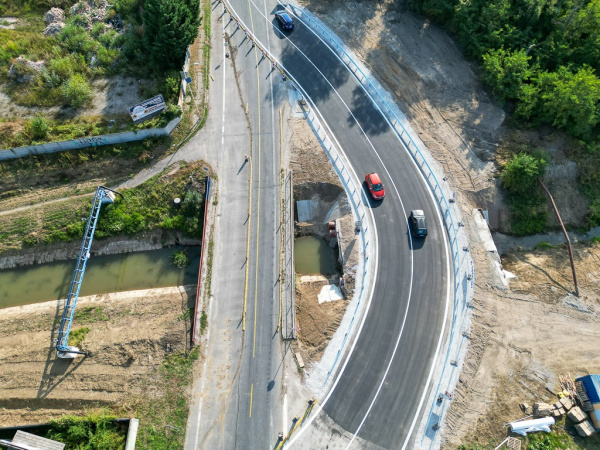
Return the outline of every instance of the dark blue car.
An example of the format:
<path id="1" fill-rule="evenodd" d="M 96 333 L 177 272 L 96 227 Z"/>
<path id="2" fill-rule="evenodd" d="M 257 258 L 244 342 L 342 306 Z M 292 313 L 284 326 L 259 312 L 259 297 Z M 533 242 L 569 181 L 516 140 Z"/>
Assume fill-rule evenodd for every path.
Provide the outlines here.
<path id="1" fill-rule="evenodd" d="M 283 11 L 281 11 L 274 14 L 283 29 L 286 30 L 293 30 L 294 26 L 294 24 L 290 16 L 287 12 Z"/>

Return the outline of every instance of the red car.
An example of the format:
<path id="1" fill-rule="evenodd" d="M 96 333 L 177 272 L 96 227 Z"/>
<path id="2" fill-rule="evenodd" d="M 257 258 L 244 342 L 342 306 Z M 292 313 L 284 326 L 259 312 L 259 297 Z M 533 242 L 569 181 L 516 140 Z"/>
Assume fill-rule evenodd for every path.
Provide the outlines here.
<path id="1" fill-rule="evenodd" d="M 374 200 L 382 200 L 385 196 L 385 190 L 380 178 L 377 173 L 370 173 L 365 176 L 366 183 L 371 195 Z"/>

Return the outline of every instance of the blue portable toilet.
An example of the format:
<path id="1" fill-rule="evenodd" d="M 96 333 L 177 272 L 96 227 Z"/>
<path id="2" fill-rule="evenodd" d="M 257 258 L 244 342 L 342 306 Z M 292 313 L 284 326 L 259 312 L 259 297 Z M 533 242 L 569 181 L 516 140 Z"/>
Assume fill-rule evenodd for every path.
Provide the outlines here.
<path id="1" fill-rule="evenodd" d="M 596 375 L 586 375 L 575 379 L 576 382 L 577 392 L 583 404 L 583 410 L 588 412 L 592 421 L 594 427 L 596 431 L 600 431 L 600 375 L 594 374 Z"/>

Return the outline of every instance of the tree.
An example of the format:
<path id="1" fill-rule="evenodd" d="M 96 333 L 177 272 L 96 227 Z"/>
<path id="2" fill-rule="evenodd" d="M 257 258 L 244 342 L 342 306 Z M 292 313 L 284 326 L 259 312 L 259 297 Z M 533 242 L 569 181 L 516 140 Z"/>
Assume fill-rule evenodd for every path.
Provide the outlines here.
<path id="1" fill-rule="evenodd" d="M 600 80 L 594 73 L 593 69 L 585 67 L 574 73 L 564 67 L 560 67 L 558 71 L 550 73 L 542 73 L 539 81 L 542 91 L 542 101 L 543 107 L 546 112 L 548 121 L 560 129 L 564 129 L 573 136 L 588 140 L 592 138 L 594 128 L 600 121 Z"/>
<path id="2" fill-rule="evenodd" d="M 525 81 L 529 80 L 532 72 L 529 66 L 529 62 L 530 58 L 523 49 L 512 52 L 501 48 L 497 50 L 492 50 L 483 55 L 484 80 L 489 84 L 497 95 L 504 100 L 513 100 L 518 98 L 521 87 Z"/>
<path id="3" fill-rule="evenodd" d="M 199 21 L 199 0 L 146 0 L 143 13 L 144 27 L 144 40 L 151 54 L 152 59 L 156 67 L 163 70 L 174 69 L 179 69 L 183 63 L 187 46 L 193 43 L 198 33 Z"/>
<path id="4" fill-rule="evenodd" d="M 523 153 L 514 156 L 507 164 L 501 174 L 501 178 L 504 188 L 513 193 L 525 193 L 531 189 L 536 180 L 542 176 L 548 163 L 543 155 L 534 155 Z"/>

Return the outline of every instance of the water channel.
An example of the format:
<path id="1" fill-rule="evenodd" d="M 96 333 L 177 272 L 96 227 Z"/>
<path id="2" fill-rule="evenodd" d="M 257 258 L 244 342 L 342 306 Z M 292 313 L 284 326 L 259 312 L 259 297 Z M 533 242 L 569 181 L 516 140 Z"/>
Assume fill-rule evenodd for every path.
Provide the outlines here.
<path id="1" fill-rule="evenodd" d="M 171 263 L 171 256 L 174 251 L 184 249 L 179 247 L 114 255 L 92 256 L 88 262 L 79 296 L 134 290 L 193 284 L 197 283 L 200 254 L 200 247 L 187 247 L 190 264 L 181 270 Z M 4 270 L 0 271 L 0 308 L 66 298 L 75 266 L 75 260 L 69 260 Z"/>
<path id="2" fill-rule="evenodd" d="M 318 237 L 312 236 L 303 236 L 295 239 L 294 246 L 294 261 L 296 274 L 305 275 L 315 275 L 320 274 L 325 275 L 329 275 L 337 273 L 336 254 L 335 250 L 328 246 L 324 240 Z"/>

